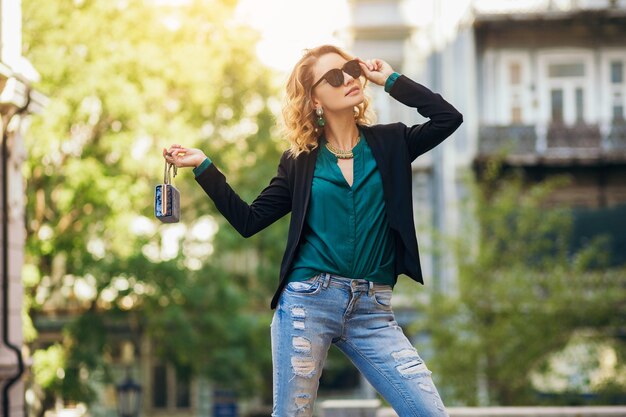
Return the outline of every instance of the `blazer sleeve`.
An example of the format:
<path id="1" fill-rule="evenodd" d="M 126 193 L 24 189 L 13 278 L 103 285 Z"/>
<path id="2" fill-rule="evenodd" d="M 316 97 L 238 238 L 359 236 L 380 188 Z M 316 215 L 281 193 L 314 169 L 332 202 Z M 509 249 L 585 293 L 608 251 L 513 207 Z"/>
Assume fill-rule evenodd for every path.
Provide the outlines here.
<path id="1" fill-rule="evenodd" d="M 217 209 L 242 236 L 247 238 L 262 230 L 291 211 L 291 193 L 288 180 L 287 165 L 286 161 L 287 153 L 285 152 L 281 158 L 276 176 L 271 179 L 269 184 L 256 198 L 252 203 L 248 204 L 240 198 L 227 182 L 225 177 L 217 168 L 213 162 L 200 174 L 195 179 L 213 201 Z"/>
<path id="2" fill-rule="evenodd" d="M 433 92 L 430 89 L 402 75 L 394 83 L 389 93 L 397 100 L 406 105 L 417 109 L 418 113 L 430 120 L 422 124 L 417 124 L 410 127 L 405 126 L 405 139 L 411 160 L 412 161 L 422 154 L 430 150 L 439 144 L 454 132 L 463 123 L 463 116 L 457 109 L 441 97 L 441 95 Z"/>

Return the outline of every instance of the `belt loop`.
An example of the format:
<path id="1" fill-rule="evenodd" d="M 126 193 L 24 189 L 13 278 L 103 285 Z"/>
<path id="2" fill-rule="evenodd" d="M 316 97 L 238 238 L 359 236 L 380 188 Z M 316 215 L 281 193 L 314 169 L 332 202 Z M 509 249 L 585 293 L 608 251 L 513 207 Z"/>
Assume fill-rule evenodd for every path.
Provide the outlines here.
<path id="1" fill-rule="evenodd" d="M 370 297 L 374 295 L 374 283 L 372 281 L 368 281 L 369 285 L 368 296 Z"/>
<path id="2" fill-rule="evenodd" d="M 328 288 L 330 280 L 330 274 L 326 273 L 322 273 L 323 277 L 323 282 L 322 286 L 324 289 Z"/>

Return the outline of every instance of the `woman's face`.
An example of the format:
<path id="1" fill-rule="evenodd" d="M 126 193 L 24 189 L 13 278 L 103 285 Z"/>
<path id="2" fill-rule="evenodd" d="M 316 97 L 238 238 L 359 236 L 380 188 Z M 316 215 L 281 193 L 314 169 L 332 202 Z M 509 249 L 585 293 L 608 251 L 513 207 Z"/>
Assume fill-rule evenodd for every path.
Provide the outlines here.
<path id="1" fill-rule="evenodd" d="M 312 94 L 313 103 L 315 107 L 322 106 L 325 112 L 330 112 L 343 111 L 347 109 L 351 110 L 364 101 L 364 95 L 360 77 L 354 78 L 343 71 L 344 80 L 342 86 L 334 87 L 325 80 L 323 80 L 313 89 Z M 330 70 L 336 68 L 340 69 L 348 61 L 340 55 L 335 53 L 328 53 L 319 58 L 312 68 L 314 83 L 321 79 L 323 75 Z"/>

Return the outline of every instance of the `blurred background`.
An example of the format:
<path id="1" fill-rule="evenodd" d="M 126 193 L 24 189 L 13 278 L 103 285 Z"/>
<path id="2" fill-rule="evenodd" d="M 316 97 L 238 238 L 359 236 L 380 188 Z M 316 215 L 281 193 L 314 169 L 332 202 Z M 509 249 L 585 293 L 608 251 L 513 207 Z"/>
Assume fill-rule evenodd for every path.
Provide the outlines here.
<path id="1" fill-rule="evenodd" d="M 396 317 L 428 364 L 447 406 L 489 406 L 626 404 L 626 0 L 219 0 L 0 0 L 0 71 L 2 243 L 2 341 L 0 345 L 0 380 L 3 386 L 3 416 L 267 416 L 271 413 L 270 301 L 286 242 L 288 216 L 252 238 L 243 240 L 219 214 L 186 168 L 174 181 L 181 192 L 182 222 L 163 226 L 153 215 L 154 186 L 162 181 L 161 149 L 175 142 L 204 150 L 244 200 L 251 202 L 275 174 L 279 156 L 289 145 L 277 134 L 284 84 L 291 68 L 304 49 L 331 42 L 364 59 L 381 57 L 402 73 L 439 93 L 464 114 L 464 123 L 447 141 L 413 163 L 413 203 L 426 286 L 401 277 L 393 295 Z M 332 348 L 321 379 L 319 399 L 377 399 L 377 395 L 345 358 Z M 376 86 L 369 87 L 379 123 L 423 123 L 424 119 Z"/>

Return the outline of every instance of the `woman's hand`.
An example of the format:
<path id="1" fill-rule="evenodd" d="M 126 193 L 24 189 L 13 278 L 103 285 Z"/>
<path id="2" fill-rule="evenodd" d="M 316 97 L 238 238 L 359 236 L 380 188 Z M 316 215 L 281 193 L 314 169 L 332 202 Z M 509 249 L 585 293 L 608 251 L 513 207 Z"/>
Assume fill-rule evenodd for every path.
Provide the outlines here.
<path id="1" fill-rule="evenodd" d="M 390 65 L 386 62 L 380 59 L 373 59 L 364 61 L 359 58 L 359 61 L 363 72 L 366 78 L 377 85 L 384 86 L 387 79 L 394 71 Z"/>
<path id="2" fill-rule="evenodd" d="M 169 149 L 163 148 L 163 155 L 167 162 L 173 164 L 177 167 L 197 167 L 207 158 L 203 151 L 193 148 L 185 148 L 177 144 L 172 144 Z"/>

